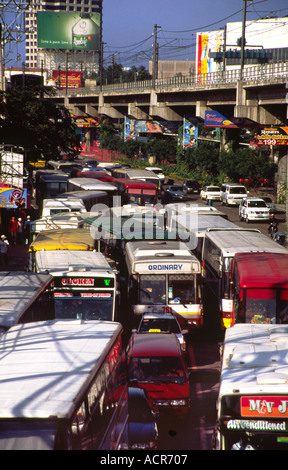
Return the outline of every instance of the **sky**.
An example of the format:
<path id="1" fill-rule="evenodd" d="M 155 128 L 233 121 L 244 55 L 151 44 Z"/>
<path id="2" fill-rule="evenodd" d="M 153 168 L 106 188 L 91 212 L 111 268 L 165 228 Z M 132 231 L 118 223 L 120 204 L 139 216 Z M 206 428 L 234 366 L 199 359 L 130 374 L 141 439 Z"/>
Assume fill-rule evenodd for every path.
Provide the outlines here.
<path id="1" fill-rule="evenodd" d="M 196 32 L 217 30 L 229 22 L 242 21 L 244 0 L 128 0 L 103 0 L 103 32 L 104 52 L 104 66 L 112 62 L 113 54 L 115 62 L 127 67 L 144 65 L 148 69 L 149 60 L 152 60 L 154 38 L 153 33 L 155 24 L 157 26 L 157 41 L 159 45 L 159 60 L 195 60 Z M 247 21 L 268 17 L 279 17 L 288 15 L 288 0 L 247 0 Z M 19 52 L 22 56 L 18 62 L 9 60 L 8 66 L 21 66 L 25 58 L 25 47 L 24 43 L 16 45 L 12 44 L 15 58 Z"/>
<path id="2" fill-rule="evenodd" d="M 104 59 L 108 64 L 110 56 L 114 55 L 115 62 L 127 66 L 134 65 L 138 68 L 141 64 L 148 68 L 148 61 L 152 59 L 154 36 L 153 38 L 154 25 L 157 25 L 157 41 L 159 45 L 159 59 L 166 60 L 191 60 L 195 59 L 196 32 L 217 30 L 229 22 L 242 21 L 244 0 L 144 0 L 103 0 L 103 27 Z M 254 20 L 266 17 L 280 17 L 288 15 L 288 0 L 248 0 L 246 20 Z"/>

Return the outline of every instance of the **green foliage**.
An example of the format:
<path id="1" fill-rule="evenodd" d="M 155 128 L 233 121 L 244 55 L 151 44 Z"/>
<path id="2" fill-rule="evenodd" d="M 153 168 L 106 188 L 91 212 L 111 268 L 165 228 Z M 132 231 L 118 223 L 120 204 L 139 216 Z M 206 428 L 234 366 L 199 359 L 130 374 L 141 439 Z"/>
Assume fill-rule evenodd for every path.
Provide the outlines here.
<path id="1" fill-rule="evenodd" d="M 76 127 L 73 123 L 70 114 L 64 106 L 60 106 L 52 99 L 53 93 L 52 89 L 48 87 L 34 88 L 25 88 L 13 86 L 5 92 L 0 92 L 0 142 L 6 144 L 16 145 L 28 148 L 36 148 L 41 149 L 46 159 L 61 157 L 60 156 L 61 151 L 66 152 L 75 152 L 79 147 L 79 139 L 76 134 Z"/>

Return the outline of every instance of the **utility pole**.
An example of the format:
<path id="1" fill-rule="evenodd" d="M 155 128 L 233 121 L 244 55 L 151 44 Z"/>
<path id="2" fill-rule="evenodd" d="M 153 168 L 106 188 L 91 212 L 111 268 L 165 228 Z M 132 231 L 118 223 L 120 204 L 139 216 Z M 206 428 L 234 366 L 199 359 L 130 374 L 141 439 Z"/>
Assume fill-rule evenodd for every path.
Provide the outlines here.
<path id="1" fill-rule="evenodd" d="M 247 1 L 253 2 L 252 1 L 254 0 L 243 0 L 243 10 L 242 29 L 241 48 L 240 70 L 240 80 L 242 80 L 243 76 L 244 65 L 245 45 L 246 39 L 245 39 L 246 19 L 247 5 Z"/>
<path id="2" fill-rule="evenodd" d="M 153 37 L 154 35 L 153 51 L 153 55 L 152 74 L 152 87 L 154 90 L 156 80 L 158 77 L 158 46 L 159 48 L 157 41 L 157 30 L 158 28 L 161 29 L 161 26 L 157 26 L 157 24 L 154 25 L 154 30 Z"/>

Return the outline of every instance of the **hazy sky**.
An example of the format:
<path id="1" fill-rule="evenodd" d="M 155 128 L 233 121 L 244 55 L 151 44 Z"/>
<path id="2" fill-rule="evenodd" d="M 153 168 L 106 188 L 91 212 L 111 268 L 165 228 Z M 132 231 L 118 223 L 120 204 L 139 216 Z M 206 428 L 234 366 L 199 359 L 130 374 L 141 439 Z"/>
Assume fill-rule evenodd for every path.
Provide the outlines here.
<path id="1" fill-rule="evenodd" d="M 243 13 L 243 0 L 155 0 L 103 0 L 103 27 L 104 57 L 108 58 L 111 54 L 115 54 L 115 61 L 124 65 L 147 66 L 148 60 L 152 58 L 153 48 L 153 35 L 154 25 L 161 26 L 157 30 L 157 39 L 159 46 L 159 58 L 168 60 L 177 59 L 181 60 L 194 59 L 195 51 L 196 33 L 202 31 L 213 31 L 224 26 L 228 22 L 242 21 Z M 247 21 L 267 17 L 288 16 L 288 0 L 256 0 L 252 2 L 247 0 Z"/>

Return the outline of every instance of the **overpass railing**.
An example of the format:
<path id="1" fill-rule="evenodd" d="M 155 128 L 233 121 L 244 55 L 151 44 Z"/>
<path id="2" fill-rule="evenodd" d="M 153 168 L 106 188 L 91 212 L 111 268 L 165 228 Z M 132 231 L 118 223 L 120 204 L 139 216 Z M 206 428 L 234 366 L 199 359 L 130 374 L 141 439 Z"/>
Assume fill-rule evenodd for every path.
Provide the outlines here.
<path id="1" fill-rule="evenodd" d="M 235 69 L 198 75 L 182 76 L 177 76 L 170 78 L 155 80 L 155 92 L 165 89 L 199 89 L 203 89 L 212 87 L 235 86 L 241 77 L 240 73 L 240 69 Z M 279 82 L 283 83 L 288 82 L 288 62 L 281 62 L 247 67 L 242 70 L 242 80 L 244 85 L 255 84 L 275 83 Z M 117 83 L 102 86 L 102 93 L 116 92 L 123 93 L 136 92 L 151 92 L 154 84 L 152 80 L 140 81 Z M 69 95 L 88 95 L 92 93 L 97 94 L 101 92 L 101 87 L 96 85 L 74 90 L 68 90 Z M 57 90 L 57 95 L 67 94 L 64 90 Z"/>

